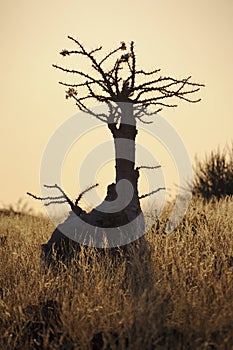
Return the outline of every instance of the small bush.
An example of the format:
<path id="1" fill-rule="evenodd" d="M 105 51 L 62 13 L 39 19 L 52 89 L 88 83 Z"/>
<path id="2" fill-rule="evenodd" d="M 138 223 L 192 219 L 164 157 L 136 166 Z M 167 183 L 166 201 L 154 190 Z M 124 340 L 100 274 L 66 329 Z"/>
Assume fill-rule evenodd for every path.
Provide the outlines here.
<path id="1" fill-rule="evenodd" d="M 219 198 L 233 195 L 233 143 L 231 147 L 227 147 L 221 152 L 219 148 L 215 151 L 213 151 L 205 157 L 204 161 L 196 160 L 195 174 L 194 178 L 193 189 L 193 195 L 199 195 L 208 200 L 213 197 Z"/>

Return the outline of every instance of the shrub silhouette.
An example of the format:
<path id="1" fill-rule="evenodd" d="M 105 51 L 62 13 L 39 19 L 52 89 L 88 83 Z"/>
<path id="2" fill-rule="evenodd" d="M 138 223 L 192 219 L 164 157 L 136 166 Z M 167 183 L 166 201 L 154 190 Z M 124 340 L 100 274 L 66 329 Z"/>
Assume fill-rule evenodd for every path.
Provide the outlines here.
<path id="1" fill-rule="evenodd" d="M 225 196 L 229 196 L 233 195 L 233 143 L 231 147 L 225 147 L 223 151 L 218 148 L 217 150 L 213 151 L 208 155 L 207 155 L 203 161 L 196 159 L 196 163 L 194 180 L 193 185 L 193 194 L 201 196 L 208 200 L 215 196 L 218 199 Z"/>

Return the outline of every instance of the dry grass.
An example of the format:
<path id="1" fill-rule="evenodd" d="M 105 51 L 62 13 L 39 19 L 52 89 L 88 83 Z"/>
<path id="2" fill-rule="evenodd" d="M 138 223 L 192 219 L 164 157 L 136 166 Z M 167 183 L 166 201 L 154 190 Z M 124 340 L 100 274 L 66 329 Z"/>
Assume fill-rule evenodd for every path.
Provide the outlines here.
<path id="1" fill-rule="evenodd" d="M 70 267 L 60 266 L 56 272 L 43 270 L 40 263 L 40 245 L 50 237 L 54 227 L 46 219 L 27 215 L 0 215 L 0 349 L 139 349 L 232 349 L 233 339 L 233 242 L 232 238 L 233 216 L 233 199 L 228 199 L 206 203 L 194 199 L 184 220 L 176 230 L 168 235 L 164 234 L 164 217 L 146 236 L 150 250 L 143 253 L 133 248 L 131 260 L 127 262 L 122 258 L 114 262 L 107 253 L 100 257 L 98 252 L 90 250 L 88 254 L 82 252 Z"/>

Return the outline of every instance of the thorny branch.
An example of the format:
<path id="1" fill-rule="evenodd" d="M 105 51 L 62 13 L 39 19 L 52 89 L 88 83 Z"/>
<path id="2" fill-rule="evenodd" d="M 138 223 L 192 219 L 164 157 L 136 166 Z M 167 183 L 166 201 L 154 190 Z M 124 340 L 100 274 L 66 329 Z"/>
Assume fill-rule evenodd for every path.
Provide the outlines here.
<path id="1" fill-rule="evenodd" d="M 149 193 L 142 195 L 137 198 L 142 199 L 143 199 L 156 193 L 162 190 L 163 190 L 167 189 L 163 187 L 164 188 L 160 187 L 162 188 L 159 188 Z"/>
<path id="2" fill-rule="evenodd" d="M 134 42 L 131 42 L 128 53 L 126 44 L 122 41 L 120 46 L 110 52 L 100 59 L 97 56 L 103 48 L 101 46 L 88 52 L 79 41 L 70 36 L 67 37 L 79 48 L 76 50 L 63 50 L 59 53 L 63 56 L 78 55 L 85 56 L 89 61 L 96 72 L 93 76 L 89 73 L 78 70 L 70 69 L 57 65 L 53 65 L 55 68 L 74 75 L 85 81 L 80 81 L 75 84 L 60 82 L 60 84 L 69 87 L 66 93 L 66 98 L 73 98 L 80 110 L 98 118 L 102 121 L 107 122 L 110 117 L 106 114 L 98 115 L 91 111 L 87 104 L 89 100 L 93 99 L 100 102 L 117 104 L 121 102 L 127 102 L 139 107 L 140 111 L 135 113 L 134 117 L 144 123 L 149 123 L 141 118 L 160 112 L 163 107 L 177 107 L 177 104 L 173 102 L 174 98 L 186 101 L 192 103 L 196 103 L 201 100 L 192 96 L 196 93 L 205 85 L 191 82 L 191 76 L 184 79 L 177 79 L 170 77 L 159 75 L 160 69 L 155 69 L 149 72 L 136 69 L 136 56 L 134 46 Z M 78 92 L 82 88 L 86 88 L 86 92 L 79 97 Z M 126 53 L 116 56 L 123 49 Z M 153 112 L 148 111 L 149 106 L 153 108 Z M 119 74 L 124 70 L 124 79 L 122 78 L 123 74 Z M 140 76 L 140 84 L 137 83 Z M 143 83 L 143 78 L 147 79 Z M 112 65 L 111 69 L 108 68 Z"/>
<path id="3" fill-rule="evenodd" d="M 44 201 L 50 201 L 47 203 L 45 203 L 45 206 L 48 206 L 52 204 L 59 204 L 68 203 L 73 211 L 74 211 L 77 206 L 78 208 L 78 204 L 80 200 L 83 196 L 86 193 L 99 185 L 100 184 L 96 184 L 89 187 L 82 192 L 81 192 L 77 198 L 74 202 L 68 197 L 61 187 L 56 184 L 54 185 L 44 185 L 44 187 L 49 188 L 54 188 L 59 190 L 62 194 L 61 196 L 57 196 L 39 197 L 29 192 L 27 192 L 28 195 L 37 200 Z"/>
<path id="4" fill-rule="evenodd" d="M 157 165 L 159 166 L 140 166 L 135 169 L 137 170 L 144 169 L 148 169 L 152 170 L 156 169 L 161 168 L 161 165 Z"/>

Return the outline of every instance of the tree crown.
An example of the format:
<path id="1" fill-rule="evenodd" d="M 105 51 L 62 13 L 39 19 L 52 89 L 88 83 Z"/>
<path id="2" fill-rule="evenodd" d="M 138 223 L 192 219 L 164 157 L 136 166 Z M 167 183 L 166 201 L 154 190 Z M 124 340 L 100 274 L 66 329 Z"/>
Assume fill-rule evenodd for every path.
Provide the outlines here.
<path id="1" fill-rule="evenodd" d="M 94 76 L 79 70 L 68 69 L 58 65 L 52 66 L 67 73 L 73 74 L 80 78 L 84 79 L 84 81 L 76 84 L 65 83 L 60 81 L 59 83 L 67 87 L 66 94 L 66 99 L 71 98 L 75 100 L 76 104 L 81 111 L 93 114 L 104 122 L 109 122 L 109 116 L 104 114 L 100 115 L 95 115 L 88 106 L 87 101 L 90 100 L 107 103 L 110 108 L 111 116 L 115 115 L 116 120 L 119 116 L 116 110 L 113 114 L 113 106 L 119 106 L 120 103 L 132 103 L 136 111 L 135 117 L 144 122 L 141 118 L 161 111 L 163 107 L 177 107 L 177 104 L 172 102 L 174 98 L 186 101 L 192 103 L 197 103 L 202 99 L 193 97 L 200 89 L 204 84 L 190 82 L 191 76 L 183 79 L 176 79 L 169 76 L 165 76 L 159 75 L 161 69 L 155 69 L 149 72 L 136 69 L 136 58 L 133 40 L 130 45 L 128 50 L 125 42 L 121 42 L 120 46 L 106 54 L 102 59 L 98 59 L 97 54 L 102 50 L 102 46 L 90 51 L 86 50 L 80 42 L 69 35 L 68 38 L 75 44 L 78 49 L 70 51 L 65 49 L 60 52 L 61 56 L 80 55 L 86 57 L 91 63 L 92 67 L 97 72 Z M 111 68 L 106 68 L 106 64 L 113 57 L 113 64 Z M 84 87 L 86 90 L 81 96 L 79 90 Z M 153 112 L 149 112 L 148 107 L 152 107 Z M 142 82 L 137 83 L 139 75 L 140 77 Z M 119 55 L 120 50 L 125 52 Z"/>

